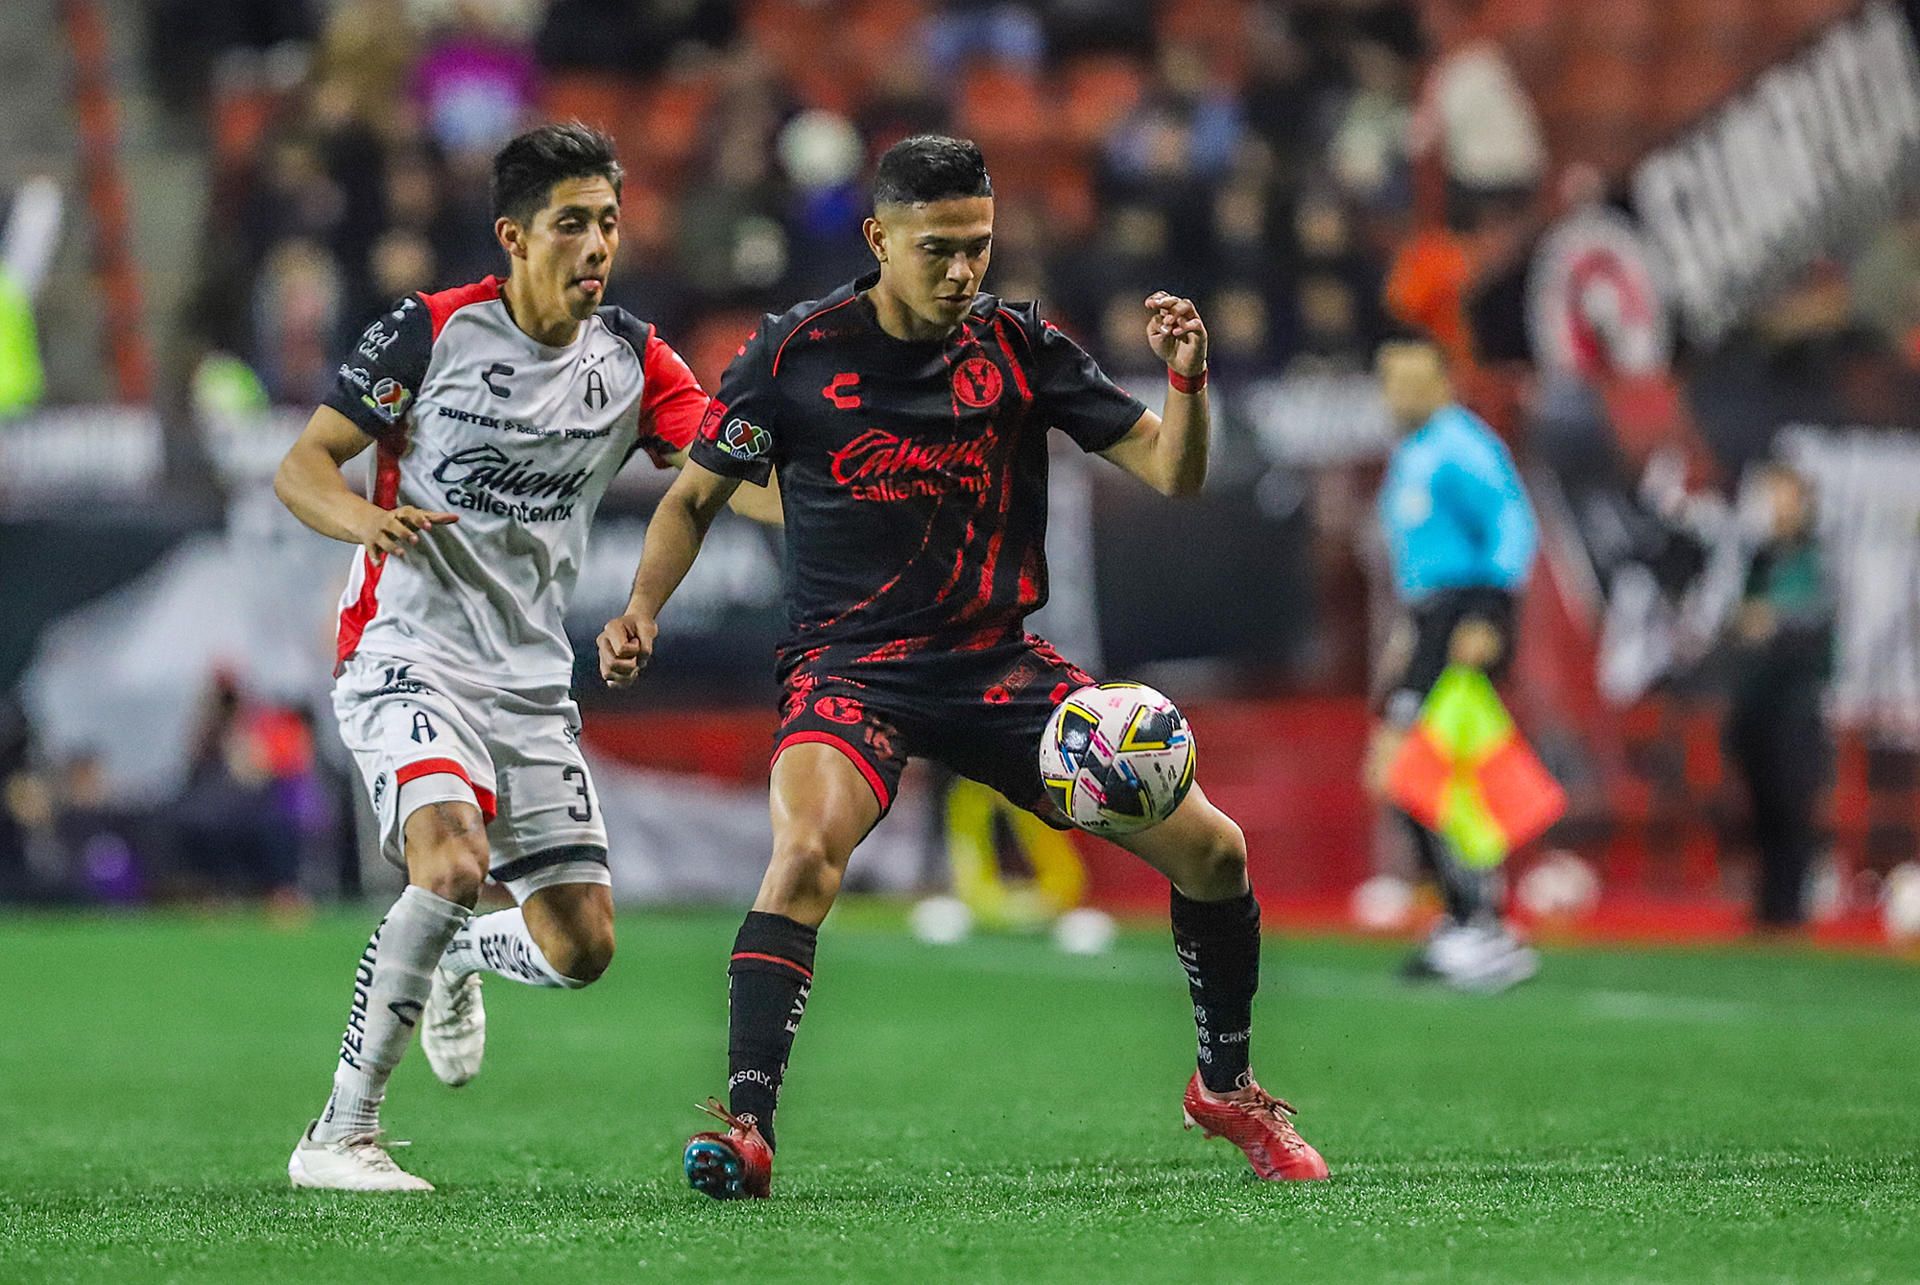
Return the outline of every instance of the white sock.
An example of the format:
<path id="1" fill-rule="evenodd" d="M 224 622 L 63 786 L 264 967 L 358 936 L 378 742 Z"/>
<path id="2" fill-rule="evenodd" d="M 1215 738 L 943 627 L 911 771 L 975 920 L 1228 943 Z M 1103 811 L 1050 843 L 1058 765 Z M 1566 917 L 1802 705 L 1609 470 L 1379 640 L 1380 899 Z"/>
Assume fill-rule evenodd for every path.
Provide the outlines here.
<path id="1" fill-rule="evenodd" d="M 431 990 L 432 971 L 450 939 L 472 912 L 418 886 L 408 886 L 371 937 L 356 971 L 352 1003 L 330 1097 L 313 1134 L 318 1141 L 331 1141 L 377 1129 L 379 1109 L 389 1075 L 401 1059 Z"/>
<path id="2" fill-rule="evenodd" d="M 442 958 L 441 965 L 458 979 L 477 971 L 487 971 L 526 984 L 540 987 L 578 989 L 589 983 L 564 975 L 551 965 L 528 930 L 520 906 L 475 917 L 455 933 Z"/>

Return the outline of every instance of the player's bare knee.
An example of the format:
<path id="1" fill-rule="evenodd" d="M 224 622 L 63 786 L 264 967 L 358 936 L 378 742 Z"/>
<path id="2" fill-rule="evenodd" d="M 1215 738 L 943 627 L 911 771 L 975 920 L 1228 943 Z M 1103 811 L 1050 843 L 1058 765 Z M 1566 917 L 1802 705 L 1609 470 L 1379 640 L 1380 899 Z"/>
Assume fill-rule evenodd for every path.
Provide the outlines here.
<path id="1" fill-rule="evenodd" d="M 770 873 L 780 893 L 793 900 L 802 902 L 829 901 L 836 895 L 841 881 L 842 870 L 831 845 L 823 833 L 809 830 L 780 836 L 777 841 Z"/>
<path id="2" fill-rule="evenodd" d="M 1190 894 L 1206 900 L 1219 899 L 1238 894 L 1248 888 L 1247 851 L 1244 835 L 1239 826 L 1223 815 L 1196 844 L 1190 856 L 1185 878 L 1179 881 Z"/>
<path id="3" fill-rule="evenodd" d="M 406 853 L 410 882 L 446 900 L 471 908 L 477 901 L 489 867 L 490 851 L 478 811 L 470 806 L 436 802 L 420 808 L 408 819 Z"/>

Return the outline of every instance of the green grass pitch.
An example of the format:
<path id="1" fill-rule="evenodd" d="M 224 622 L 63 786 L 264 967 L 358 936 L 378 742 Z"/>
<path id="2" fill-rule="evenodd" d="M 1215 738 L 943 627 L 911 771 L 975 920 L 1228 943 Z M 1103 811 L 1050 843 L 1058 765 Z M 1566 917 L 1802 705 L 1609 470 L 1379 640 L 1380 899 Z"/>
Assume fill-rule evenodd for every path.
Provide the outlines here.
<path id="1" fill-rule="evenodd" d="M 885 908 L 844 906 L 822 938 L 819 979 L 790 1074 L 773 1202 L 718 1204 L 689 1192 L 679 1171 L 681 1142 L 704 1122 L 691 1105 L 724 1084 L 724 961 L 736 914 L 625 916 L 620 957 L 602 985 L 571 995 L 488 981 L 491 1035 L 486 1072 L 458 1092 L 436 1084 L 417 1053 L 397 1073 L 386 1111 L 405 1163 L 441 1186 L 431 1197 L 292 1192 L 283 1173 L 289 1147 L 324 1095 L 352 966 L 372 917 L 332 914 L 291 932 L 243 919 L 59 917 L 0 920 L 0 1281 L 263 1281 L 1100 1281 L 1875 1281 L 1920 1279 L 1920 972 L 1894 961 L 1757 950 L 1549 951 L 1541 980 L 1494 1001 L 1407 988 L 1389 979 L 1397 948 L 1353 941 L 1270 939 L 1254 1049 L 1264 1083 L 1302 1108 L 1299 1125 L 1334 1167 L 1329 1184 L 1260 1184 L 1230 1147 L 1181 1131 L 1179 1097 L 1193 1049 L 1184 985 L 1162 930 L 1130 933 L 1104 958 L 1065 958 L 1040 939 L 980 938 L 950 949 L 911 942 Z"/>

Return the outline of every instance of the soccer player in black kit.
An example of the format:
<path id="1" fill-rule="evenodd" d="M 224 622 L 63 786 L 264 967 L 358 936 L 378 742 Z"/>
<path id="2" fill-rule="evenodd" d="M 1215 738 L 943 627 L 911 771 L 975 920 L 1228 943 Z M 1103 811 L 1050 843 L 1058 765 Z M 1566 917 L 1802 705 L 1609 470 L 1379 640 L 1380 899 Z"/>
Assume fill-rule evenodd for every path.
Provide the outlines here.
<path id="1" fill-rule="evenodd" d="M 1092 678 L 1022 627 L 1048 595 L 1043 546 L 1050 427 L 1169 496 L 1196 493 L 1207 469 L 1206 332 L 1192 303 L 1160 292 L 1145 299 L 1147 343 L 1170 370 L 1164 420 L 1111 382 L 1087 354 L 1027 304 L 1008 303 L 982 291 L 995 211 L 985 162 L 972 142 L 924 135 L 898 143 L 880 160 L 865 236 L 879 271 L 760 324 L 728 367 L 683 471 L 654 514 L 629 606 L 598 638 L 602 675 L 615 686 L 632 682 L 653 651 L 657 614 L 693 563 L 710 522 L 742 480 L 763 486 L 777 467 L 786 517 L 788 630 L 777 655 L 785 695 L 769 786 L 775 846 L 756 901 L 736 937 L 730 965 L 729 1108 L 708 1107 L 728 1128 L 690 1139 L 685 1167 L 693 1187 L 717 1198 L 769 1195 L 776 1100 L 814 975 L 816 931 L 831 907 L 852 851 L 886 811 L 908 756 L 932 757 L 1064 829 L 1038 775 L 1037 748 L 1052 708 Z M 1325 1178 L 1327 1165 L 1290 1125 L 1291 1108 L 1254 1083 L 1247 1057 L 1259 962 L 1259 908 L 1249 886 L 1243 834 L 1196 786 L 1167 821 L 1116 841 L 1170 878 L 1174 943 L 1189 980 L 1199 1037 L 1198 1067 L 1183 1098 L 1188 1121 L 1237 1144 L 1263 1179 Z"/>

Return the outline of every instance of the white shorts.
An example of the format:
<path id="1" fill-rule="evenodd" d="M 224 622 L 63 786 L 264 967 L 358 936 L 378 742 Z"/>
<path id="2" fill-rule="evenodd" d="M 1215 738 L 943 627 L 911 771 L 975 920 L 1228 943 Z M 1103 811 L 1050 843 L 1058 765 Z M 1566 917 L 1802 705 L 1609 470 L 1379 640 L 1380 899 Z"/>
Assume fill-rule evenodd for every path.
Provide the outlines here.
<path id="1" fill-rule="evenodd" d="M 333 700 L 343 740 L 354 756 L 373 805 L 385 858 L 404 869 L 404 825 L 410 813 L 433 802 L 460 801 L 476 804 L 487 821 L 491 876 L 520 900 L 541 888 L 566 883 L 609 883 L 606 836 L 598 800 L 579 744 L 580 714 L 565 685 L 515 692 L 484 686 L 423 664 L 359 653 L 350 659 L 335 685 Z"/>

